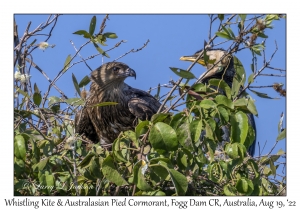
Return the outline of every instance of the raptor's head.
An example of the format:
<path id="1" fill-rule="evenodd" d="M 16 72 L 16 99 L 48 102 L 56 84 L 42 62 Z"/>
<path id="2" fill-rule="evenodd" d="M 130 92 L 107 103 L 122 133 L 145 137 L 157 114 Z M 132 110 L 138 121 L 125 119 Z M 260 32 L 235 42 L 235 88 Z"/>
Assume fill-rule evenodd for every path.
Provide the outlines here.
<path id="1" fill-rule="evenodd" d="M 120 62 L 109 62 L 104 64 L 95 70 L 91 73 L 91 80 L 101 86 L 103 85 L 123 83 L 126 78 L 129 77 L 135 77 L 136 79 L 136 74 L 134 70 L 129 67 L 125 64 Z"/>

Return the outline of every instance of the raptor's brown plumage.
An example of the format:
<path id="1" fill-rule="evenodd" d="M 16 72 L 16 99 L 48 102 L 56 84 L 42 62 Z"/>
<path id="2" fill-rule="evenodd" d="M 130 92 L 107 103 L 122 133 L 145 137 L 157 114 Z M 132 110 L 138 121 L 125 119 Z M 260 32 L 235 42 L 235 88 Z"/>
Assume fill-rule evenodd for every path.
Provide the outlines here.
<path id="1" fill-rule="evenodd" d="M 136 77 L 135 71 L 128 67 L 126 64 L 118 62 L 111 62 L 104 64 L 91 73 L 91 78 L 92 82 L 90 88 L 90 94 L 87 100 L 86 107 L 78 112 L 75 117 L 75 129 L 77 133 L 86 135 L 85 136 L 93 142 L 99 142 L 103 145 L 112 143 L 117 138 L 121 131 L 124 131 L 132 129 L 136 126 L 137 119 L 148 120 L 157 112 L 161 104 L 152 96 L 146 92 L 129 86 L 123 81 L 128 77 Z M 99 106 L 92 106 L 104 102 L 117 102 L 117 105 Z"/>

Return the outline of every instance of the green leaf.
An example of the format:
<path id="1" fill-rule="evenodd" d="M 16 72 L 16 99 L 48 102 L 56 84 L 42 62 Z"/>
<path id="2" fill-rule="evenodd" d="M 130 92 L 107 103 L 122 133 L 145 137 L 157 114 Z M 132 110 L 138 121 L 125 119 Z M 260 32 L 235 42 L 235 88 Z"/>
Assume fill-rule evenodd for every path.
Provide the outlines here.
<path id="1" fill-rule="evenodd" d="M 192 79 L 196 78 L 193 73 L 187 71 L 182 69 L 171 67 L 169 68 L 177 75 L 183 78 L 188 79 Z"/>
<path id="2" fill-rule="evenodd" d="M 186 120 L 186 117 L 183 112 L 182 112 L 175 114 L 172 118 L 170 124 L 171 127 L 176 130 L 178 127 L 179 126 Z"/>
<path id="3" fill-rule="evenodd" d="M 231 116 L 231 142 L 237 142 L 243 144 L 244 144 L 248 131 L 248 119 L 247 115 L 243 112 L 242 111 L 238 111 L 236 114 Z"/>
<path id="4" fill-rule="evenodd" d="M 249 84 L 253 83 L 254 79 L 253 80 L 254 75 L 253 72 L 250 76 L 249 74 L 248 80 L 248 84 Z"/>
<path id="5" fill-rule="evenodd" d="M 232 186 L 229 184 L 228 184 L 224 186 L 223 191 L 224 189 L 224 194 L 227 196 L 236 196 L 237 194 L 237 189 L 233 186 Z"/>
<path id="6" fill-rule="evenodd" d="M 200 103 L 200 107 L 204 108 L 205 109 L 217 108 L 216 107 L 216 105 L 212 100 L 206 99 L 202 100 Z"/>
<path id="7" fill-rule="evenodd" d="M 236 187 L 237 191 L 241 193 L 242 194 L 246 195 L 250 195 L 253 191 L 254 190 L 254 186 L 251 180 L 250 180 L 246 178 L 242 177 L 242 178 L 238 180 L 235 187 Z"/>
<path id="8" fill-rule="evenodd" d="M 41 94 L 36 92 L 33 94 L 33 100 L 35 105 L 39 106 L 41 104 L 42 98 Z"/>
<path id="9" fill-rule="evenodd" d="M 231 38 L 234 39 L 235 39 L 235 36 L 233 32 L 230 27 L 227 28 L 229 35 L 230 33 Z"/>
<path id="10" fill-rule="evenodd" d="M 95 43 L 94 44 L 93 42 L 94 46 L 99 53 L 107 57 L 108 58 L 110 58 L 108 54 L 104 51 Z"/>
<path id="11" fill-rule="evenodd" d="M 74 86 L 79 96 L 80 96 L 80 88 L 79 88 L 77 80 L 74 74 L 72 72 L 72 78 Z"/>
<path id="12" fill-rule="evenodd" d="M 106 37 L 100 34 L 100 35 L 97 36 L 97 38 L 98 44 L 99 42 L 102 46 L 106 46 L 108 45 L 104 43 L 106 42 Z"/>
<path id="13" fill-rule="evenodd" d="M 191 135 L 191 138 L 193 142 L 197 142 L 199 139 L 201 134 L 202 128 L 202 120 L 195 120 L 191 122 L 189 127 Z"/>
<path id="14" fill-rule="evenodd" d="M 113 143 L 112 148 L 113 154 L 116 160 L 120 161 L 121 162 L 128 162 L 128 152 L 127 148 L 129 147 L 130 141 L 126 139 L 122 138 L 117 138 Z"/>
<path id="15" fill-rule="evenodd" d="M 233 159 L 237 159 L 237 158 L 241 160 L 242 161 L 243 161 L 246 151 L 246 150 L 245 146 L 239 143 L 232 143 L 234 144 L 229 143 L 227 145 L 226 143 L 225 151 L 228 156 Z"/>
<path id="16" fill-rule="evenodd" d="M 78 167 L 83 168 L 84 168 L 90 165 L 91 161 L 95 155 L 94 152 L 92 152 L 90 151 L 78 165 Z"/>
<path id="17" fill-rule="evenodd" d="M 219 112 L 226 122 L 230 121 L 229 120 L 229 116 L 228 111 L 224 108 L 220 106 L 219 105 L 218 110 Z"/>
<path id="18" fill-rule="evenodd" d="M 210 79 L 209 82 L 209 84 L 220 88 L 225 91 L 227 98 L 230 99 L 231 97 L 231 89 L 228 85 L 224 80 L 216 79 Z"/>
<path id="19" fill-rule="evenodd" d="M 99 107 L 112 105 L 116 105 L 119 103 L 115 102 L 103 102 L 96 104 L 89 107 L 97 107 L 95 106 Z"/>
<path id="20" fill-rule="evenodd" d="M 223 178 L 223 174 L 222 169 L 220 165 L 216 163 L 211 164 L 213 165 L 209 165 L 208 169 L 209 177 L 211 181 L 219 183 Z"/>
<path id="21" fill-rule="evenodd" d="M 34 170 L 38 169 L 38 171 L 42 171 L 46 166 L 49 160 L 49 157 L 47 157 L 45 158 L 38 163 L 32 166 L 33 170 L 36 171 Z"/>
<path id="22" fill-rule="evenodd" d="M 274 174 L 276 177 L 276 168 L 272 159 L 270 159 L 269 164 L 270 162 L 270 168 L 273 176 Z"/>
<path id="23" fill-rule="evenodd" d="M 254 103 L 254 101 L 251 97 L 248 101 L 247 107 L 250 112 L 256 116 L 258 116 L 258 113 L 256 107 Z"/>
<path id="24" fill-rule="evenodd" d="M 168 113 L 157 113 L 159 114 L 154 114 L 151 118 L 151 122 L 154 124 L 158 122 L 162 122 L 171 115 Z"/>
<path id="25" fill-rule="evenodd" d="M 273 98 L 268 96 L 267 94 L 255 91 L 251 89 L 249 89 L 249 90 L 258 96 L 262 98 L 273 99 L 279 99 L 277 98 Z"/>
<path id="26" fill-rule="evenodd" d="M 90 23 L 89 32 L 90 35 L 93 36 L 95 30 L 96 22 L 96 16 L 93 16 Z"/>
<path id="27" fill-rule="evenodd" d="M 177 171 L 173 169 L 169 169 L 170 176 L 175 188 L 177 195 L 185 195 L 185 194 L 187 190 L 188 184 L 187 179 L 184 175 Z"/>
<path id="28" fill-rule="evenodd" d="M 153 190 L 149 184 L 147 182 L 142 172 L 144 167 L 148 167 L 146 165 L 146 162 L 143 160 L 139 160 L 134 166 L 133 170 L 134 172 L 133 182 L 140 190 L 147 191 L 151 191 Z"/>
<path id="29" fill-rule="evenodd" d="M 158 153 L 162 154 L 168 151 L 173 151 L 177 149 L 178 147 L 178 142 L 176 133 L 174 129 L 168 125 L 162 122 L 158 122 L 151 128 L 149 136 L 150 143 L 152 144 L 153 148 L 157 150 Z"/>
<path id="30" fill-rule="evenodd" d="M 23 95 L 24 97 L 29 98 L 29 95 L 25 92 L 19 88 L 16 88 L 16 91 Z"/>
<path id="31" fill-rule="evenodd" d="M 64 63 L 63 73 L 64 71 L 65 73 L 68 69 L 70 65 L 71 58 L 71 54 L 69 54 L 66 59 Z"/>
<path id="32" fill-rule="evenodd" d="M 242 21 L 245 21 L 247 15 L 245 14 L 239 14 L 240 17 Z"/>
<path id="33" fill-rule="evenodd" d="M 55 187 L 55 183 L 54 180 L 55 180 L 53 175 L 51 174 L 46 174 L 45 172 L 45 183 L 47 187 L 48 194 L 50 194 L 52 189 Z"/>
<path id="34" fill-rule="evenodd" d="M 244 85 L 246 78 L 246 73 L 242 63 L 241 62 L 236 56 L 233 56 L 234 60 L 234 67 L 236 72 L 235 77 L 238 81 L 241 84 L 239 85 Z"/>
<path id="35" fill-rule="evenodd" d="M 34 92 L 36 93 L 40 93 L 40 92 L 37 85 L 36 84 L 35 82 L 34 84 Z"/>
<path id="36" fill-rule="evenodd" d="M 82 87 L 87 85 L 88 83 L 89 85 L 90 79 L 88 76 L 86 76 L 80 81 L 79 86 L 81 89 Z"/>
<path id="37" fill-rule="evenodd" d="M 232 101 L 225 96 L 223 95 L 217 95 L 215 99 L 218 104 L 221 104 L 231 109 L 234 109 L 234 106 Z"/>
<path id="38" fill-rule="evenodd" d="M 102 35 L 108 38 L 113 39 L 118 38 L 118 37 L 115 33 L 107 32 Z"/>
<path id="39" fill-rule="evenodd" d="M 113 161 L 113 157 L 110 155 L 108 155 L 104 160 L 102 164 L 102 172 L 105 177 L 111 182 L 115 183 L 118 186 L 128 185 L 128 184 L 120 174 L 116 168 Z"/>
<path id="40" fill-rule="evenodd" d="M 268 38 L 268 36 L 261 32 L 260 31 L 257 35 L 262 38 Z"/>
<path id="41" fill-rule="evenodd" d="M 277 141 L 279 141 L 286 138 L 286 130 L 284 129 L 278 136 L 276 140 Z"/>
<path id="42" fill-rule="evenodd" d="M 193 151 L 193 148 L 191 136 L 189 126 L 190 126 L 188 122 L 187 121 L 185 122 L 179 126 L 176 130 L 177 137 L 179 142 L 182 146 L 190 151 Z"/>
<path id="43" fill-rule="evenodd" d="M 218 14 L 218 19 L 219 17 L 220 21 L 223 21 L 224 19 L 224 14 Z"/>
<path id="44" fill-rule="evenodd" d="M 258 164 L 252 159 L 248 159 L 247 164 L 248 168 L 251 168 L 248 170 L 251 170 L 255 176 L 255 178 L 258 178 L 260 176 L 259 171 Z"/>
<path id="45" fill-rule="evenodd" d="M 254 63 L 250 64 L 251 71 L 254 73 L 254 64 L 252 64 Z"/>
<path id="46" fill-rule="evenodd" d="M 139 139 L 141 135 L 146 133 L 148 131 L 149 121 L 142 121 L 136 126 L 135 131 L 137 140 L 138 139 Z"/>
<path id="47" fill-rule="evenodd" d="M 72 34 L 82 35 L 85 37 L 83 38 L 87 38 L 91 39 L 92 38 L 91 33 L 90 35 L 87 31 L 83 30 L 79 30 L 75 32 Z"/>
<path id="48" fill-rule="evenodd" d="M 225 32 L 216 32 L 215 34 L 219 37 L 224 38 L 229 40 L 233 39 Z"/>
<path id="49" fill-rule="evenodd" d="M 255 139 L 255 131 L 249 123 L 248 128 L 248 134 L 244 143 L 244 146 L 248 149 L 253 143 Z"/>
<path id="50" fill-rule="evenodd" d="M 159 160 L 159 158 L 155 159 L 155 161 L 154 161 L 152 161 L 153 159 L 149 162 L 151 162 L 151 164 L 156 164 L 156 163 L 161 165 L 156 165 L 153 166 L 149 165 L 156 175 L 160 177 L 163 182 L 167 177 L 168 177 L 169 173 L 167 169 L 167 167 L 163 166 L 161 164 L 163 161 L 156 161 L 157 160 Z M 161 158 L 162 159 L 161 157 L 160 160 Z"/>
<path id="51" fill-rule="evenodd" d="M 55 96 L 52 96 L 48 98 L 49 102 L 48 103 L 48 107 L 49 107 L 53 104 L 60 102 L 60 98 L 59 98 Z"/>
<path id="52" fill-rule="evenodd" d="M 103 176 L 101 172 L 101 168 L 99 158 L 95 158 L 91 161 L 90 166 L 89 168 L 93 176 L 94 175 L 96 178 L 101 179 L 103 178 Z"/>
<path id="53" fill-rule="evenodd" d="M 25 161 L 26 157 L 26 147 L 25 140 L 22 135 L 16 135 L 14 139 L 14 154 L 17 158 L 22 160 Z"/>
<path id="54" fill-rule="evenodd" d="M 180 169 L 184 171 L 186 170 L 188 166 L 187 155 L 181 150 L 178 151 L 177 163 Z"/>
<path id="55" fill-rule="evenodd" d="M 69 99 L 65 99 L 65 102 L 68 104 L 73 106 L 82 105 L 84 104 L 84 100 L 83 102 L 82 98 L 67 98 Z"/>

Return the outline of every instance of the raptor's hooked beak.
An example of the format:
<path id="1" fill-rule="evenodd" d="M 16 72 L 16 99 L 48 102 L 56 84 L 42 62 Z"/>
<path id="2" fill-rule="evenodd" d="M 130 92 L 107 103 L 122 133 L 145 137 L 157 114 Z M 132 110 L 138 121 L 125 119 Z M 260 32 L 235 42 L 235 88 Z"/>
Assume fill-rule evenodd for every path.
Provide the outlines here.
<path id="1" fill-rule="evenodd" d="M 184 56 L 180 57 L 180 60 L 194 62 L 198 56 L 199 55 L 192 55 L 190 56 Z M 202 56 L 197 62 L 198 63 L 202 65 L 203 66 L 205 66 L 205 62 Z"/>
<path id="2" fill-rule="evenodd" d="M 134 77 L 136 80 L 136 73 L 133 69 L 129 68 L 128 67 L 125 71 L 125 76 L 128 77 Z"/>

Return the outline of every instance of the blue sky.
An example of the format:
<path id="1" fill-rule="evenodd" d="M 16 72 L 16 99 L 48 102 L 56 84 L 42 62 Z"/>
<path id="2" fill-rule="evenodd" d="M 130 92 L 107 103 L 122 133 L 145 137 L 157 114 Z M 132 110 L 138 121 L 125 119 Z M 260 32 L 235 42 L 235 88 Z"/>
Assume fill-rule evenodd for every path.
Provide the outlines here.
<path id="1" fill-rule="evenodd" d="M 131 86 L 144 90 L 157 86 L 158 83 L 165 84 L 171 79 L 175 80 L 179 79 L 168 67 L 175 67 L 187 69 L 191 63 L 178 60 L 183 55 L 190 55 L 203 47 L 204 40 L 208 40 L 209 19 L 207 15 L 110 15 L 104 32 L 115 32 L 119 38 L 108 40 L 106 50 L 112 47 L 121 40 L 128 40 L 113 51 L 108 52 L 110 58 L 103 57 L 104 62 L 112 61 L 132 49 L 140 48 L 149 39 L 149 43 L 143 50 L 136 53 L 131 53 L 119 60 L 129 65 L 137 74 L 137 79 L 129 78 L 125 82 Z M 72 34 L 78 30 L 88 30 L 92 14 L 86 15 L 66 15 L 60 16 L 51 37 L 48 42 L 57 45 L 44 51 L 36 49 L 33 54 L 34 62 L 42 68 L 52 80 L 63 67 L 66 58 L 69 54 L 74 55 L 75 51 L 69 40 L 72 40 L 77 49 L 87 41 L 84 37 Z M 259 117 L 256 117 L 257 137 L 262 149 L 266 141 L 266 145 L 262 154 L 268 153 L 275 143 L 278 133 L 277 128 L 281 113 L 286 114 L 286 99 L 282 97 L 271 88 L 257 89 L 257 91 L 267 93 L 269 96 L 279 98 L 278 100 L 270 99 L 263 99 L 250 93 L 255 100 Z M 271 63 L 271 67 L 286 69 L 286 19 L 273 22 L 274 29 L 265 29 L 265 34 L 269 36 L 266 43 L 266 59 L 268 60 L 275 49 L 275 39 L 278 46 L 278 50 Z M 69 98 L 76 96 L 71 76 L 73 72 L 78 81 L 90 73 L 89 69 L 82 63 L 72 67 L 60 78 L 56 84 Z M 22 35 L 29 21 L 32 21 L 30 31 L 34 29 L 41 23 L 47 20 L 48 15 L 16 15 L 15 18 L 18 25 L 19 37 Z M 252 84 L 256 86 L 263 85 L 270 85 L 275 82 L 282 83 L 286 89 L 286 77 L 271 77 L 261 76 Z M 43 95 L 49 83 L 38 71 L 32 68 L 30 73 L 32 77 L 32 83 L 36 82 Z M 242 61 L 247 74 L 246 79 L 250 74 L 251 54 L 249 50 L 245 50 L 235 55 Z M 85 47 L 80 53 L 84 58 L 98 53 L 96 49 L 92 45 Z M 102 57 L 98 56 L 91 60 L 87 61 L 91 68 L 95 69 L 102 64 Z M 204 72 L 203 66 L 197 65 L 191 70 L 197 77 Z M 274 150 L 275 153 L 281 148 L 286 151 L 284 139 L 277 146 Z M 96 31 L 98 30 L 104 15 L 96 15 L 97 19 Z M 285 74 L 275 70 L 265 70 L 264 73 Z M 61 96 L 53 87 L 50 96 Z M 44 36 L 38 36 L 36 44 L 44 40 Z M 258 68 L 262 67 L 262 60 L 258 57 Z M 215 44 L 225 40 L 221 38 L 215 39 Z M 162 89 L 161 94 L 165 93 L 170 89 Z M 212 30 L 213 34 L 218 24 L 215 24 Z M 226 49 L 228 44 L 219 46 Z M 258 155 L 258 147 L 256 147 L 256 155 Z M 74 61 L 80 61 L 79 56 Z"/>

